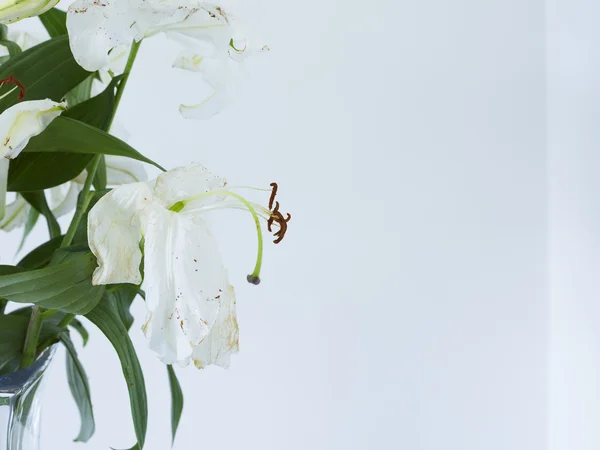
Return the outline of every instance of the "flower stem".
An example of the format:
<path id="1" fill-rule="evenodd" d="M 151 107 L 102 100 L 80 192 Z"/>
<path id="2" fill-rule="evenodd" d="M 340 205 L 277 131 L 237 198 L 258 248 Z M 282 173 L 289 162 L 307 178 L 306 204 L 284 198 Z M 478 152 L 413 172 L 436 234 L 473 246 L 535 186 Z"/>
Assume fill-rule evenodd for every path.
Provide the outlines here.
<path id="1" fill-rule="evenodd" d="M 71 244 L 80 222 L 84 215 L 91 201 L 92 197 L 89 193 L 101 159 L 102 154 L 96 154 L 90 165 L 85 183 L 80 195 L 83 201 L 77 205 L 77 208 L 68 230 L 61 244 L 61 248 L 68 246 Z M 133 41 L 130 53 L 124 71 L 123 78 L 117 88 L 114 107 L 107 129 L 110 130 L 114 118 L 121 99 L 140 46 L 142 41 L 138 42 Z"/>
<path id="2" fill-rule="evenodd" d="M 60 248 L 68 247 L 72 242 L 81 221 L 86 212 L 93 197 L 90 190 L 101 160 L 102 154 L 96 154 L 93 158 L 89 167 L 86 180 L 80 195 L 80 200 L 77 205 L 75 213 L 67 231 L 61 243 Z M 26 336 L 21 364 L 21 368 L 29 367 L 35 360 L 39 337 L 43 320 L 43 314 L 39 306 L 34 306 L 32 312 Z M 109 130 L 112 124 L 126 85 L 132 67 L 138 52 L 141 42 L 134 41 L 132 45 L 126 66 L 124 71 L 124 75 L 116 91 L 114 106 L 107 130 Z M 67 314 L 59 324 L 60 327 L 67 327 L 75 316 L 71 314 Z M 43 342 L 43 346 L 47 347 L 51 342 Z"/>
<path id="3" fill-rule="evenodd" d="M 255 225 L 257 233 L 258 249 L 257 258 L 253 272 L 247 276 L 247 280 L 252 284 L 260 284 L 260 273 L 262 265 L 263 249 L 263 239 L 262 232 L 258 215 L 255 209 L 250 202 L 238 194 L 228 191 L 222 190 L 224 191 L 212 191 L 200 194 L 175 204 L 170 209 L 177 212 L 184 208 L 186 204 L 195 200 L 205 197 L 216 195 L 230 196 L 240 201 L 252 215 Z"/>
<path id="4" fill-rule="evenodd" d="M 123 73 L 123 77 L 119 84 L 117 88 L 114 107 L 112 116 L 109 122 L 107 129 L 109 130 L 113 122 L 118 107 L 128 81 L 129 76 L 137 55 L 140 46 L 142 41 L 137 42 L 134 40 L 132 44 L 131 48 L 125 68 Z"/>
<path id="5" fill-rule="evenodd" d="M 90 203 L 93 196 L 90 192 L 90 189 L 98 167 L 101 158 L 101 154 L 96 154 L 93 159 L 90 167 L 88 170 L 88 174 L 83 188 L 80 194 L 80 201 L 78 202 L 74 216 L 64 237 L 61 243 L 60 248 L 68 247 L 72 242 L 78 227 Z"/>
<path id="6" fill-rule="evenodd" d="M 42 323 L 42 314 L 40 306 L 33 306 L 27 332 L 23 351 L 23 355 L 20 366 L 21 369 L 28 367 L 36 360 L 36 352 L 38 340 L 40 334 Z"/>

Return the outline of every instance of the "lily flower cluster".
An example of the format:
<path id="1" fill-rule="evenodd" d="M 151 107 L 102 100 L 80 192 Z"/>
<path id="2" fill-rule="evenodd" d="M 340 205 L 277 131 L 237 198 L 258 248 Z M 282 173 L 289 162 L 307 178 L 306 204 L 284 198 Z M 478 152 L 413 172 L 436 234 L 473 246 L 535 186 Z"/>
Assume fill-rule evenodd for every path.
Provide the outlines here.
<path id="1" fill-rule="evenodd" d="M 280 211 L 277 182 L 263 187 L 264 202 L 253 202 L 240 194 L 242 187 L 230 187 L 224 178 L 213 175 L 199 162 L 167 171 L 129 146 L 113 120 L 142 40 L 163 33 L 181 44 L 181 51 L 173 57 L 173 67 L 197 73 L 210 89 L 210 95 L 179 106 L 183 119 L 207 119 L 220 112 L 230 100 L 230 83 L 242 61 L 253 53 L 267 51 L 268 47 L 251 41 L 236 28 L 236 20 L 218 4 L 196 0 L 75 0 L 65 12 L 54 8 L 58 0 L 7 0 L 0 5 L 0 184 L 0 230 L 7 232 L 22 228 L 25 238 L 38 217 L 45 216 L 51 239 L 30 253 L 16 267 L 0 266 L 0 325 L 9 319 L 18 322 L 23 318 L 4 313 L 7 302 L 28 303 L 29 323 L 14 340 L 25 347 L 14 351 L 22 358 L 18 368 L 28 367 L 48 346 L 65 339 L 61 333 L 74 323 L 78 314 L 85 315 L 111 339 L 99 316 L 123 317 L 135 295 L 144 295 L 147 315 L 142 328 L 150 349 L 167 365 L 206 367 L 211 364 L 228 367 L 231 354 L 239 351 L 235 293 L 210 230 L 208 212 L 225 209 L 243 210 L 256 231 L 257 251 L 255 267 L 247 277 L 249 284 L 260 284 L 265 230 L 273 234 L 273 242 L 278 245 L 286 234 L 291 216 Z M 46 41 L 5 26 L 38 15 L 52 38 Z M 143 164 L 150 162 L 164 171 L 154 180 L 148 181 Z M 67 232 L 63 234 L 56 219 L 73 213 Z M 128 386 L 132 400 L 141 398 L 135 383 Z M 0 376 L 8 367 L 0 350 Z M 136 430 L 141 448 L 145 430 Z M 55 172 L 48 174 L 47 164 L 56 164 Z M 126 317 L 119 326 L 130 327 Z M 106 309 L 120 301 L 112 313 Z M 14 199 L 7 201 L 8 192 L 14 192 Z M 124 351 L 113 342 L 120 357 Z M 50 335 L 40 342 L 45 329 Z M 88 260 L 94 265 L 87 271 Z"/>
<path id="2" fill-rule="evenodd" d="M 259 254 L 254 272 L 248 276 L 249 283 L 258 284 L 262 255 L 262 232 L 259 220 L 264 220 L 271 232 L 276 225 L 276 244 L 283 238 L 290 216 L 284 218 L 274 200 L 276 184 L 268 208 L 250 202 L 226 187 L 226 180 L 213 176 L 199 163 L 168 171 L 149 184 L 140 163 L 123 157 L 109 156 L 106 160 L 108 185 L 118 186 L 102 198 L 88 214 L 89 246 L 100 263 L 92 278 L 95 285 L 126 283 L 138 285 L 142 282 L 140 264 L 143 256 L 146 282 L 148 317 L 143 328 L 151 347 L 165 363 L 186 366 L 191 360 L 199 369 L 209 364 L 228 365 L 230 354 L 238 350 L 238 331 L 234 292 L 204 218 L 205 211 L 223 208 L 245 209 L 252 215 L 258 232 Z M 238 63 L 253 52 L 269 50 L 265 45 L 255 48 L 232 27 L 232 20 L 222 7 L 206 2 L 143 0 L 77 0 L 68 9 L 66 23 L 73 55 L 79 65 L 90 72 L 99 71 L 106 73 L 115 65 L 111 57 L 112 52 L 125 54 L 132 44 L 163 32 L 184 44 L 185 48 L 174 60 L 174 67 L 199 72 L 214 90 L 209 97 L 196 104 L 179 106 L 184 118 L 208 118 L 221 110 L 227 98 L 228 72 L 231 62 Z M 66 104 L 46 99 L 19 102 L 0 114 L 0 228 L 9 231 L 24 224 L 31 207 L 21 195 L 5 207 L 9 161 L 19 156 L 31 138 L 42 133 L 52 121 L 67 109 Z M 85 171 L 71 181 L 49 189 L 51 210 L 57 218 L 74 209 L 86 176 Z M 9 23 L 46 12 L 56 1 L 22 1 L 9 5 L 0 11 L 0 22 Z M 8 93 L 21 88 L 16 80 L 4 80 L 6 84 L 17 83 Z"/>

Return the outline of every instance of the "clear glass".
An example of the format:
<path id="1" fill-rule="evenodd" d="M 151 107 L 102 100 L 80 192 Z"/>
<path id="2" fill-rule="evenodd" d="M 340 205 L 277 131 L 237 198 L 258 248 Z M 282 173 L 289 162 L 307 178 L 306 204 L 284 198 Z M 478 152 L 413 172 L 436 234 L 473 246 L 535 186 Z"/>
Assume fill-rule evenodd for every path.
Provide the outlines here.
<path id="1" fill-rule="evenodd" d="M 25 369 L 0 376 L 0 450 L 39 450 L 40 425 L 41 413 L 41 398 L 43 376 L 53 356 L 55 350 L 54 346 L 44 351 L 33 365 Z"/>

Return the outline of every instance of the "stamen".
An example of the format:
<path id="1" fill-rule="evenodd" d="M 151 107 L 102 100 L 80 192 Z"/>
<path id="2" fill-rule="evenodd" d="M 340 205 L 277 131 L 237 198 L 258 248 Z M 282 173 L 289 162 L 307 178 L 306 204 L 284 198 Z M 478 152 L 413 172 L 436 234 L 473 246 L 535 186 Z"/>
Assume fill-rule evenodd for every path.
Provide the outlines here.
<path id="1" fill-rule="evenodd" d="M 22 83 L 15 78 L 13 74 L 12 74 L 8 77 L 4 79 L 0 79 L 0 86 L 4 85 L 5 84 L 15 84 L 16 86 L 20 91 L 18 97 L 18 102 L 22 101 L 26 93 L 26 90 Z M 15 90 L 13 89 L 8 93 L 12 92 Z"/>
<path id="2" fill-rule="evenodd" d="M 287 224 L 291 219 L 291 215 L 287 212 L 287 218 L 284 218 L 282 214 L 279 210 L 279 202 L 275 202 L 275 208 L 272 210 L 271 215 L 267 223 L 267 227 L 270 233 L 272 230 L 271 228 L 274 221 L 279 225 L 279 230 L 273 235 L 277 238 L 273 242 L 276 244 L 280 243 L 283 239 L 287 230 Z"/>
<path id="3" fill-rule="evenodd" d="M 269 209 L 270 211 L 273 207 L 273 203 L 275 199 L 277 192 L 278 188 L 278 184 L 276 182 L 272 182 L 270 185 L 272 188 L 272 192 L 269 201 Z"/>
<path id="4" fill-rule="evenodd" d="M 263 248 L 263 239 L 262 232 L 258 215 L 252 204 L 238 194 L 228 191 L 210 191 L 193 197 L 189 199 L 178 202 L 169 209 L 172 210 L 179 208 L 178 211 L 181 211 L 186 204 L 195 200 L 213 195 L 221 195 L 230 196 L 235 198 L 244 204 L 253 217 L 256 226 L 258 245 L 258 251 L 255 266 L 253 272 L 247 276 L 247 280 L 252 284 L 258 285 L 260 282 L 260 272 L 262 264 Z"/>

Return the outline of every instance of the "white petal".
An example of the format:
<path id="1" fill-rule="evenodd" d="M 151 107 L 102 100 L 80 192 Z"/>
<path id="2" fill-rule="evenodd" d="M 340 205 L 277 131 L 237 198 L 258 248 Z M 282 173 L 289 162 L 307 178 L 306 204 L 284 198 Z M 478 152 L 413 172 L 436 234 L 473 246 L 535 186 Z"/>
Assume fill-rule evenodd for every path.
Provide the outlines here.
<path id="1" fill-rule="evenodd" d="M 120 156 L 106 155 L 105 157 L 107 173 L 107 184 L 112 186 L 142 181 L 147 181 L 147 176 L 143 164 L 136 160 Z"/>
<path id="2" fill-rule="evenodd" d="M 118 46 L 131 44 L 133 39 L 138 41 L 142 39 L 144 31 L 136 19 L 136 12 L 143 2 L 139 0 L 76 0 L 69 8 L 67 12 L 67 27 L 71 49 L 76 60 L 85 70 L 92 71 L 109 68 L 110 62 L 109 51 Z"/>
<path id="3" fill-rule="evenodd" d="M 0 222 L 0 229 L 1 229 L 7 232 L 19 227 L 23 225 L 26 221 L 31 207 L 27 201 L 21 196 L 18 194 L 15 200 L 6 206 L 6 213 L 4 217 Z"/>
<path id="4" fill-rule="evenodd" d="M 226 52 L 231 38 L 231 29 L 227 15 L 220 6 L 204 2 L 196 6 L 180 6 L 178 10 L 179 16 L 171 18 L 169 21 L 164 21 L 147 31 L 147 36 L 160 32 L 164 32 L 168 37 L 185 42 L 185 38 L 188 38 L 188 45 L 192 45 L 196 48 L 199 46 L 212 51 L 206 55 L 211 56 L 217 53 Z"/>
<path id="5" fill-rule="evenodd" d="M 158 205 L 147 210 L 147 214 L 143 220 L 146 225 L 145 231 L 144 258 L 146 301 L 149 314 L 147 323 L 143 328 L 151 349 L 167 364 L 178 363 L 183 366 L 188 363 L 194 346 L 198 345 L 209 333 L 219 314 L 223 303 L 221 298 L 228 285 L 226 272 L 222 265 L 216 244 L 205 226 L 199 221 L 187 216 L 169 211 Z"/>
<path id="6" fill-rule="evenodd" d="M 88 218 L 88 240 L 90 248 L 98 260 L 99 266 L 94 272 L 92 282 L 96 285 L 103 284 L 126 283 L 139 284 L 142 280 L 139 268 L 142 255 L 139 245 L 142 235 L 139 214 L 145 207 L 153 202 L 152 193 L 147 183 L 133 183 L 117 187 L 100 199 L 90 212 Z"/>
<path id="7" fill-rule="evenodd" d="M 49 125 L 52 120 L 60 115 L 64 109 L 63 105 L 48 99 L 43 100 L 23 101 L 12 106 L 0 114 L 0 157 L 5 157 L 11 159 L 17 157 L 18 155 L 27 144 L 31 138 L 41 133 Z"/>
<path id="8" fill-rule="evenodd" d="M 154 194 L 164 207 L 168 209 L 178 202 L 190 199 L 209 192 L 217 190 L 222 190 L 226 184 L 226 180 L 212 175 L 205 167 L 200 164 L 190 164 L 190 165 L 173 169 L 160 175 L 156 180 L 154 187 Z M 217 201 L 221 201 L 223 197 L 213 195 L 203 197 L 205 204 L 211 204 Z"/>
<path id="9" fill-rule="evenodd" d="M 0 23 L 5 24 L 10 24 L 25 18 L 37 16 L 47 11 L 56 5 L 59 0 L 5 0 L 0 3 Z"/>
<path id="10" fill-rule="evenodd" d="M 49 189 L 48 201 L 50 209 L 56 217 L 60 217 L 74 210 L 76 206 L 79 193 L 83 185 L 74 181 L 71 181 Z"/>
<path id="11" fill-rule="evenodd" d="M 230 101 L 230 96 L 225 89 L 220 89 L 215 91 L 209 96 L 198 104 L 188 105 L 181 104 L 179 107 L 179 111 L 183 118 L 188 119 L 204 120 L 209 119 L 221 112 Z"/>
<path id="12" fill-rule="evenodd" d="M 234 290 L 230 285 L 221 295 L 222 305 L 218 316 L 207 337 L 193 349 L 192 358 L 196 367 L 200 369 L 212 364 L 227 368 L 230 362 L 230 354 L 239 352 L 239 332 L 236 314 L 236 303 Z"/>

